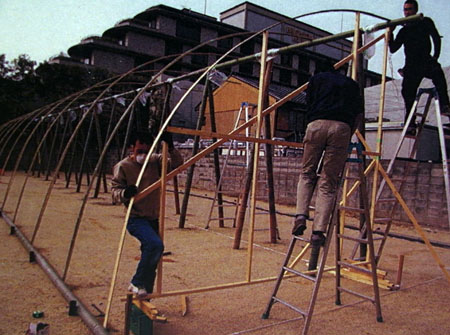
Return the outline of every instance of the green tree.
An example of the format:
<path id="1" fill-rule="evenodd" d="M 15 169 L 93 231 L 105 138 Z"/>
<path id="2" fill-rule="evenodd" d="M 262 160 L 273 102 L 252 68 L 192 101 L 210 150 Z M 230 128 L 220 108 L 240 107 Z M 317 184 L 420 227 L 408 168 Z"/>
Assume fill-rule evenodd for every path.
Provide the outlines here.
<path id="1" fill-rule="evenodd" d="M 6 59 L 6 55 L 4 54 L 0 54 L 0 78 L 7 78 L 11 70 L 10 67 L 9 63 Z"/>

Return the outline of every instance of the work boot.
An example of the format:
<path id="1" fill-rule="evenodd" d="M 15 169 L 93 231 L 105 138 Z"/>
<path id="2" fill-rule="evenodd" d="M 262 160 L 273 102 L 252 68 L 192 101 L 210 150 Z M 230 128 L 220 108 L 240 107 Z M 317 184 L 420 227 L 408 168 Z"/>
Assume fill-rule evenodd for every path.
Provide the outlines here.
<path id="1" fill-rule="evenodd" d="M 303 235 L 303 233 L 306 229 L 307 228 L 306 223 L 307 216 L 302 214 L 298 214 L 293 221 L 293 225 L 292 234 L 296 236 Z"/>
<path id="2" fill-rule="evenodd" d="M 450 105 L 445 105 L 441 107 L 441 115 L 446 115 L 444 116 L 450 117 Z"/>
<path id="3" fill-rule="evenodd" d="M 325 244 L 326 238 L 323 233 L 324 232 L 318 231 L 314 231 L 312 235 L 311 236 L 311 242 L 312 246 L 324 246 Z"/>
<path id="4" fill-rule="evenodd" d="M 410 124 L 412 125 L 408 126 L 406 133 L 406 135 L 411 136 L 416 136 L 417 127 L 416 124 Z"/>

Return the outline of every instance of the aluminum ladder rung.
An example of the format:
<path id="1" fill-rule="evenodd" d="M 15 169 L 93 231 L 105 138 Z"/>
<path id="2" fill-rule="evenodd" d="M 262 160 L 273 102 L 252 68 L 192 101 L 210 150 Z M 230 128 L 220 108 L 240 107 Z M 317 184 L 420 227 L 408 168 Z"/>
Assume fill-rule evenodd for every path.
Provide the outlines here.
<path id="1" fill-rule="evenodd" d="M 343 287 L 341 286 L 337 287 L 337 288 L 339 291 L 344 292 L 357 296 L 361 298 L 373 302 L 371 303 L 375 303 L 375 299 L 372 298 L 368 296 L 366 296 L 362 294 L 351 290 Z"/>
<path id="2" fill-rule="evenodd" d="M 290 268 L 286 266 L 284 266 L 283 269 L 284 270 L 288 272 L 292 273 L 298 276 L 311 281 L 314 282 L 316 282 L 316 277 L 313 277 L 309 275 L 303 273 L 294 269 Z"/>
<path id="3" fill-rule="evenodd" d="M 371 275 L 373 271 L 365 268 L 361 268 L 360 266 L 349 263 L 342 261 L 338 261 L 338 264 L 342 266 L 343 267 L 351 268 L 357 271 L 367 274 Z"/>
<path id="4" fill-rule="evenodd" d="M 274 296 L 272 299 L 277 302 L 281 303 L 286 306 L 299 313 L 304 317 L 305 317 L 309 314 L 308 313 L 301 309 L 281 299 Z"/>

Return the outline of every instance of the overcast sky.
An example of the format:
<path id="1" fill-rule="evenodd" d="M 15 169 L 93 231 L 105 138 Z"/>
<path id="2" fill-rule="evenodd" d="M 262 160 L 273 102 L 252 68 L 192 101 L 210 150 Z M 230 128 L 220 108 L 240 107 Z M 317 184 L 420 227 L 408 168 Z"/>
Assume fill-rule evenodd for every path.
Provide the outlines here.
<path id="1" fill-rule="evenodd" d="M 82 38 L 91 35 L 99 35 L 119 21 L 132 17 L 148 8 L 162 3 L 178 9 L 187 8 L 202 13 L 215 17 L 219 20 L 220 13 L 245 1 L 233 0 L 168 0 L 162 1 L 152 0 L 0 0 L 0 54 L 6 54 L 6 59 L 11 60 L 22 54 L 27 54 L 39 63 L 66 50 L 71 46 L 80 42 Z M 356 9 L 369 12 L 392 19 L 403 17 L 403 0 L 284 0 L 280 1 L 268 0 L 252 1 L 261 6 L 290 17 L 325 9 Z M 433 19 L 443 39 L 440 61 L 443 66 L 450 66 L 450 0 L 420 0 L 419 11 Z M 308 23 L 334 33 L 354 29 L 354 14 L 330 13 L 311 16 L 303 20 Z M 392 76 L 403 64 L 403 51 L 399 50 L 392 58 L 392 66 L 387 74 Z M 383 49 L 378 45 L 376 56 L 370 62 L 370 70 L 381 72 L 380 57 Z M 363 15 L 361 26 L 366 26 L 380 22 Z"/>

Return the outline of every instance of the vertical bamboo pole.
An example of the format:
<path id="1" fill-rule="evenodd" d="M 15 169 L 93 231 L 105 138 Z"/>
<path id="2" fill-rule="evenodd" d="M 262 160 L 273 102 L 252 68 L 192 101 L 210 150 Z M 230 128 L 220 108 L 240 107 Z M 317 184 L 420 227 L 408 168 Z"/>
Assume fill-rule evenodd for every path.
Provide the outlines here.
<path id="1" fill-rule="evenodd" d="M 98 147 L 99 155 L 100 156 L 103 149 L 103 143 L 101 133 L 101 129 L 99 121 L 99 119 L 96 112 L 94 110 L 94 118 L 96 130 L 97 143 Z M 104 181 L 104 185 L 106 185 L 106 176 L 104 170 L 104 161 L 100 167 L 100 171 L 97 177 L 97 182 L 93 197 L 98 199 L 98 196 L 100 189 L 102 179 Z M 93 181 L 91 182 L 94 182 L 95 175 L 94 177 L 93 175 Z M 107 192 L 107 189 L 104 191 Z"/>
<path id="2" fill-rule="evenodd" d="M 83 176 L 84 167 L 90 139 L 94 120 L 95 110 L 92 110 L 91 113 L 92 113 L 88 128 L 88 129 L 85 141 L 81 160 L 80 165 L 79 175 L 80 177 L 78 181 L 78 183 L 76 191 L 78 193 L 80 192 Z M 87 182 L 89 186 L 89 180 L 89 170 L 87 167 L 86 171 L 87 177 Z"/>
<path id="3" fill-rule="evenodd" d="M 360 13 L 356 11 L 355 16 L 355 25 L 353 41 L 352 54 L 352 72 L 351 70 L 352 79 L 356 81 L 358 72 L 358 48 L 360 36 Z M 339 212 L 339 226 L 336 233 L 342 234 L 344 233 L 345 219 L 345 209 L 341 209 Z M 348 179 L 344 178 L 343 188 L 342 195 L 342 199 L 339 205 L 346 206 L 347 202 Z M 348 168 L 345 168 L 342 176 L 347 177 L 349 172 Z M 342 252 L 343 242 L 341 238 L 339 250 Z"/>
<path id="4" fill-rule="evenodd" d="M 164 103 L 163 111 L 161 117 L 161 122 L 159 126 L 159 130 L 162 127 L 163 123 L 166 119 L 169 114 L 170 108 L 170 102 L 172 91 L 172 84 L 170 83 L 165 84 L 166 89 L 166 93 Z M 173 179 L 174 197 L 175 206 L 175 210 L 176 214 L 180 214 L 180 201 L 179 196 L 178 177 L 174 175 Z"/>
<path id="5" fill-rule="evenodd" d="M 167 181 L 168 153 L 168 147 L 167 143 L 163 141 L 162 144 L 162 157 L 161 178 L 160 201 L 159 229 L 159 234 L 162 241 L 164 243 L 165 216 L 166 198 Z M 162 291 L 162 284 L 163 262 L 163 258 L 162 256 L 158 264 L 157 275 L 156 290 L 159 295 Z"/>
<path id="6" fill-rule="evenodd" d="M 358 48 L 360 40 L 360 12 L 356 12 L 355 15 L 355 25 L 353 41 L 353 47 L 352 52 L 353 56 L 352 69 L 352 79 L 356 81 L 357 81 L 358 73 L 358 65 L 359 61 L 358 54 Z"/>
<path id="7" fill-rule="evenodd" d="M 233 245 L 233 249 L 239 249 L 245 218 L 250 191 L 252 183 L 253 175 L 253 169 L 255 153 L 255 146 L 252 144 L 250 153 L 247 145 L 246 156 L 250 158 L 247 167 L 247 173 L 245 181 L 244 189 L 239 206 L 236 225 L 234 241 Z"/>
<path id="8" fill-rule="evenodd" d="M 51 169 L 51 165 L 54 151 L 56 143 L 56 140 L 58 136 L 59 128 L 59 122 L 56 122 L 55 128 L 54 131 L 54 136 L 52 140 L 50 151 L 47 164 L 47 170 L 45 178 L 46 181 L 48 181 Z M 54 124 L 50 124 L 49 127 L 50 127 Z"/>
<path id="9" fill-rule="evenodd" d="M 178 180 L 177 176 L 174 176 L 173 180 L 174 196 L 175 208 L 175 212 L 176 214 L 180 214 L 180 208 L 179 195 L 179 191 Z"/>
<path id="10" fill-rule="evenodd" d="M 121 157 L 119 158 L 121 159 L 125 158 L 126 154 L 126 150 L 128 149 L 127 144 L 128 146 L 129 138 L 130 134 L 134 118 L 135 110 L 135 106 L 132 106 L 132 109 L 130 114 L 124 141 L 122 149 Z"/>
<path id="11" fill-rule="evenodd" d="M 62 135 L 60 139 L 60 143 L 56 156 L 56 161 L 58 161 L 60 157 L 62 150 L 64 142 L 70 121 L 70 112 L 67 112 L 66 120 L 65 122 L 64 129 Z"/>
<path id="12" fill-rule="evenodd" d="M 268 192 L 269 215 L 270 221 L 269 225 L 270 237 L 270 243 L 277 243 L 277 225 L 275 203 L 274 181 L 273 170 L 273 155 L 272 144 L 265 144 L 266 150 L 266 156 L 265 154 L 267 176 Z M 272 68 L 273 64 L 273 60 L 267 61 L 267 67 L 265 71 L 264 80 L 264 85 L 263 110 L 269 106 L 269 98 L 268 89 L 270 84 Z M 271 139 L 271 128 L 270 115 L 266 115 L 264 118 L 265 128 L 265 139 Z"/>
<path id="13" fill-rule="evenodd" d="M 376 142 L 376 152 L 381 155 L 373 157 L 375 161 L 375 166 L 373 175 L 372 188 L 371 200 L 370 217 L 370 222 L 373 224 L 375 216 L 376 205 L 376 198 L 378 187 L 378 182 L 380 161 L 382 150 L 383 130 L 382 132 L 384 110 L 385 104 L 386 82 L 387 65 L 388 55 L 389 51 L 388 46 L 390 34 L 390 28 L 387 28 L 385 32 L 384 41 L 384 47 L 382 69 L 382 78 L 379 105 L 378 122 Z M 380 259 L 379 258 L 375 260 L 378 263 Z M 382 257 L 380 254 L 378 256 Z"/>
<path id="14" fill-rule="evenodd" d="M 193 178 L 195 167 L 195 163 L 189 168 L 185 185 L 185 192 L 183 198 L 180 217 L 179 218 L 179 228 L 184 228 L 190 194 Z M 208 95 L 208 86 L 206 81 L 204 86 L 202 99 L 200 108 L 197 120 L 196 129 L 199 130 L 201 129 L 202 122 L 206 107 L 206 103 Z M 200 136 L 195 136 L 192 151 L 192 156 L 194 156 L 198 153 Z"/>
<path id="15" fill-rule="evenodd" d="M 259 157 L 259 142 L 255 142 L 254 145 L 255 148 L 254 153 L 253 176 L 250 209 L 250 221 L 248 235 L 248 248 L 247 271 L 247 281 L 250 282 L 251 278 L 252 263 L 254 234 L 255 214 L 256 208 L 257 176 Z M 256 138 L 260 139 L 261 133 L 263 104 L 264 88 L 264 77 L 266 65 L 269 32 L 264 30 L 263 37 L 260 66 L 260 75 L 258 97 L 257 117 Z"/>
<path id="16" fill-rule="evenodd" d="M 223 228 L 224 224 L 223 197 L 221 192 L 221 184 L 219 189 L 218 187 L 220 183 L 221 177 L 220 163 L 219 156 L 219 150 L 216 148 L 213 153 L 214 165 L 215 174 L 216 188 L 218 192 L 217 197 L 219 223 L 219 227 Z M 211 131 L 215 133 L 217 131 L 215 118 L 215 114 L 214 99 L 212 90 L 209 80 L 207 84 L 208 86 L 209 108 L 210 114 Z M 213 144 L 218 140 L 215 138 L 213 138 Z"/>
<path id="17" fill-rule="evenodd" d="M 37 175 L 38 178 L 42 175 L 40 174 L 44 175 L 45 168 L 44 167 L 46 158 L 48 158 L 48 157 L 47 138 L 44 139 L 42 150 L 42 156 L 41 161 L 39 165 L 38 176 Z M 37 133 L 38 138 L 42 138 L 43 136 L 42 123 L 41 125 L 38 129 L 38 135 Z"/>
<path id="18" fill-rule="evenodd" d="M 69 187 L 71 180 L 73 163 L 76 153 L 76 149 L 78 138 L 78 132 L 72 144 L 72 148 L 70 156 L 68 165 L 65 171 L 66 175 L 66 188 L 70 188 Z M 72 125 L 73 124 L 69 123 L 69 131 L 71 135 L 69 136 L 73 136 L 73 130 Z M 78 178 L 76 172 L 75 173 L 75 182 L 77 183 Z M 66 145 L 67 147 L 67 142 Z"/>

